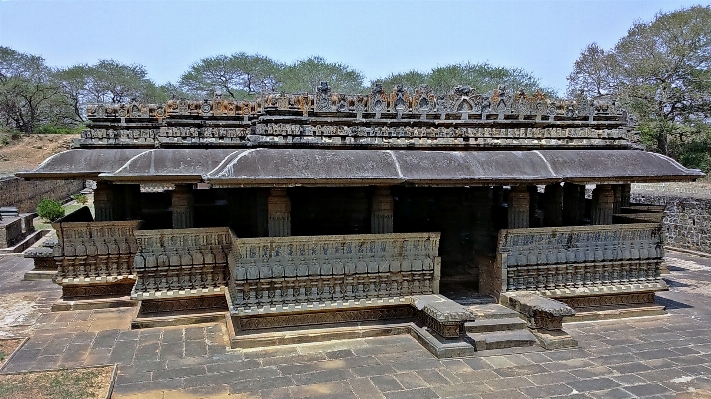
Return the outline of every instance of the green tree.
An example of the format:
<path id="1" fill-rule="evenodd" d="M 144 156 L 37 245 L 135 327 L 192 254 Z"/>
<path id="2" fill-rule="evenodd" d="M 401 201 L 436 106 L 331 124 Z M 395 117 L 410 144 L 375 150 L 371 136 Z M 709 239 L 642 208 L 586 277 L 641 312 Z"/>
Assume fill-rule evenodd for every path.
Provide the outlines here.
<path id="1" fill-rule="evenodd" d="M 182 75 L 178 84 L 182 89 L 193 97 L 199 98 L 207 96 L 211 97 L 215 91 L 221 92 L 225 97 L 239 99 L 252 98 L 255 94 L 265 91 L 274 91 L 279 83 L 277 75 L 282 69 L 282 65 L 267 57 L 258 54 L 252 55 L 241 52 L 230 55 L 221 55 L 204 58 L 190 66 L 189 70 Z"/>
<path id="2" fill-rule="evenodd" d="M 446 93 L 456 86 L 464 84 L 470 86 L 480 93 L 491 91 L 501 84 L 505 85 L 510 90 L 524 89 L 527 93 L 540 89 L 550 95 L 554 94 L 553 90 L 541 87 L 539 79 L 535 78 L 531 73 L 519 68 L 494 67 L 487 63 L 473 63 L 467 62 L 437 67 L 426 73 L 414 70 L 404 73 L 390 75 L 384 79 L 376 80 L 383 82 L 384 87 L 388 89 L 402 83 L 411 92 L 422 84 L 426 84 L 434 91 L 440 93 Z"/>
<path id="3" fill-rule="evenodd" d="M 635 22 L 624 37 L 610 51 L 604 51 L 594 44 L 587 47 L 576 62 L 569 78 L 569 93 L 582 90 L 592 96 L 607 95 L 616 97 L 639 120 L 639 129 L 644 143 L 649 149 L 671 156 L 692 167 L 703 167 L 711 162 L 710 130 L 711 110 L 711 6 L 695 6 L 689 8 L 667 13 L 658 13 L 652 22 Z"/>
<path id="4" fill-rule="evenodd" d="M 0 122 L 7 128 L 19 131 L 26 134 L 34 132 L 40 125 L 54 122 L 57 118 L 61 119 L 61 109 L 64 105 L 60 93 L 60 88 L 53 76 L 53 69 L 45 65 L 44 59 L 42 57 L 21 53 L 7 47 L 0 47 Z"/>
<path id="5" fill-rule="evenodd" d="M 321 81 L 326 81 L 334 92 L 352 94 L 364 92 L 364 75 L 346 64 L 329 62 L 322 57 L 317 56 L 313 56 L 308 58 L 297 61 L 283 68 L 282 72 L 278 75 L 280 79 L 281 83 L 278 88 L 281 92 L 294 93 L 313 92 Z"/>
<path id="6" fill-rule="evenodd" d="M 169 97 L 167 86 L 158 86 L 149 78 L 145 67 L 138 64 L 128 65 L 112 60 L 100 60 L 95 65 L 80 64 L 56 71 L 55 76 L 61 88 L 62 93 L 71 110 L 73 120 L 77 123 L 85 122 L 85 106 L 90 103 L 126 103 L 134 100 L 146 103 L 161 103 L 166 101 Z"/>

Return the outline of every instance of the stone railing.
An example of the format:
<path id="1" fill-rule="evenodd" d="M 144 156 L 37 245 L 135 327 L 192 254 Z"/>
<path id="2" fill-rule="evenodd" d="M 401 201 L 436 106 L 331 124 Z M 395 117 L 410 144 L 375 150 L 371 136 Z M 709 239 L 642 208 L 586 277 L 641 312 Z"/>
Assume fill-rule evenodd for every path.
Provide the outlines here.
<path id="1" fill-rule="evenodd" d="M 245 315 L 282 310 L 303 311 L 339 308 L 348 303 L 375 305 L 393 303 L 407 303 L 404 296 L 437 293 L 439 289 L 440 258 L 438 257 L 439 233 L 408 233 L 404 234 L 341 235 L 334 236 L 282 237 L 235 239 L 229 261 L 230 274 L 229 291 L 232 314 Z"/>
<path id="2" fill-rule="evenodd" d="M 627 292 L 638 290 L 654 291 L 666 288 L 660 277 L 660 268 L 663 258 L 662 227 L 660 223 L 628 224 L 499 230 L 495 274 L 502 277 L 491 289 L 496 295 L 508 291 L 536 291 L 546 296 L 555 297 L 582 295 L 586 292 L 604 294 L 602 287 L 628 287 L 620 290 Z M 615 289 L 610 288 L 608 293 L 614 293 Z"/>
<path id="3" fill-rule="evenodd" d="M 227 258 L 232 243 L 232 233 L 226 226 L 216 228 L 201 228 L 158 230 L 145 230 L 136 232 L 137 246 L 138 248 L 134 264 L 137 280 L 131 296 L 138 300 L 155 299 L 175 299 L 223 294 L 227 279 Z"/>
<path id="4" fill-rule="evenodd" d="M 52 225 L 57 233 L 58 244 L 54 246 L 53 255 L 58 269 L 53 281 L 63 287 L 64 298 L 124 295 L 128 294 L 135 278 L 133 267 L 134 257 L 137 248 L 135 233 L 142 222 L 138 220 L 128 221 L 97 222 L 93 221 L 71 221 L 75 214 L 71 214 Z M 75 213 L 82 213 L 81 209 Z"/>

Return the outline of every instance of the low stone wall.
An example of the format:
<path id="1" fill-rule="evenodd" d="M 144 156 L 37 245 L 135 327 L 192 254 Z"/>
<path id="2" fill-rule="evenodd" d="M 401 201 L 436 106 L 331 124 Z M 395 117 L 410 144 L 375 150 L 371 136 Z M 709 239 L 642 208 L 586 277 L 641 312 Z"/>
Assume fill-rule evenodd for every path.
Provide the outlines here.
<path id="1" fill-rule="evenodd" d="M 157 230 L 141 230 L 135 232 L 138 249 L 135 259 L 134 266 L 137 277 L 137 282 L 132 292 L 132 297 L 139 300 L 188 298 L 219 294 L 224 295 L 224 287 L 227 281 L 227 257 L 232 244 L 232 233 L 228 227 L 218 227 L 214 228 L 200 228 Z M 182 303 L 182 307 L 189 306 Z"/>
<path id="2" fill-rule="evenodd" d="M 230 275 L 229 292 L 234 310 L 241 315 L 266 312 L 272 309 L 327 309 L 326 304 L 356 302 L 399 303 L 396 299 L 414 295 L 438 293 L 440 264 L 438 253 L 440 237 L 438 233 L 392 233 L 388 234 L 251 238 L 234 240 L 229 259 Z"/>
<path id="3" fill-rule="evenodd" d="M 135 282 L 135 273 L 133 269 L 134 257 L 137 250 L 135 231 L 139 228 L 141 221 L 126 221 L 96 222 L 91 220 L 91 214 L 86 206 L 52 224 L 57 233 L 58 243 L 54 248 L 53 253 L 58 270 L 52 281 L 62 286 L 64 299 L 116 296 L 128 295 Z"/>
<path id="4" fill-rule="evenodd" d="M 14 177 L 0 179 L 0 206 L 12 206 L 17 207 L 20 213 L 35 212 L 38 203 L 44 198 L 49 198 L 55 200 L 62 200 L 80 191 L 84 188 L 84 180 L 73 180 L 29 181 Z"/>
<path id="5" fill-rule="evenodd" d="M 666 206 L 663 222 L 664 222 L 665 244 L 669 246 L 711 254 L 711 199 L 691 193 L 656 192 L 639 190 L 632 192 L 631 197 L 632 202 L 662 205 Z M 706 195 L 711 196 L 711 192 Z"/>
<path id="6" fill-rule="evenodd" d="M 660 223 L 637 223 L 629 224 L 518 229 L 500 229 L 497 250 L 497 257 L 494 269 L 499 279 L 490 282 L 492 286 L 484 287 L 487 292 L 497 296 L 503 292 L 518 291 L 535 291 L 545 296 L 557 298 L 600 296 L 604 294 L 614 294 L 658 291 L 666 288 L 660 277 L 660 268 L 663 257 L 662 236 L 662 227 Z"/>

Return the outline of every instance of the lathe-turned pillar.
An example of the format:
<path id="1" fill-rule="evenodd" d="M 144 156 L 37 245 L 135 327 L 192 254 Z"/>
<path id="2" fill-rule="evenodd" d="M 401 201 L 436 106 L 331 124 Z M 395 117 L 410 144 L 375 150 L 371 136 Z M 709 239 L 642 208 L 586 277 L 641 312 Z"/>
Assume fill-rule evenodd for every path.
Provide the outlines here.
<path id="1" fill-rule="evenodd" d="M 287 190 L 283 188 L 273 188 L 270 192 L 267 202 L 268 224 L 268 233 L 270 237 L 280 237 L 291 236 L 291 203 L 287 193 Z"/>
<path id="2" fill-rule="evenodd" d="M 172 192 L 172 224 L 174 229 L 194 228 L 194 200 L 191 185 L 177 184 Z"/>
<path id="3" fill-rule="evenodd" d="M 114 219 L 113 215 L 112 194 L 112 188 L 110 183 L 102 181 L 97 181 L 94 195 L 95 221 L 113 221 Z"/>
<path id="4" fill-rule="evenodd" d="M 597 185 L 593 192 L 591 214 L 591 224 L 596 225 L 601 225 L 612 224 L 614 205 L 614 192 L 611 185 Z"/>
<path id="5" fill-rule="evenodd" d="M 512 186 L 508 198 L 508 229 L 519 228 L 529 228 L 529 221 L 530 213 L 529 215 L 530 197 L 529 192 L 526 186 Z"/>
<path id="6" fill-rule="evenodd" d="M 566 226 L 571 226 L 580 225 L 585 213 L 585 186 L 566 182 L 563 187 L 563 224 Z"/>
<path id="7" fill-rule="evenodd" d="M 622 184 L 620 185 L 621 189 L 621 207 L 628 207 L 630 206 L 631 196 L 631 184 L 627 183 L 628 184 Z"/>
<path id="8" fill-rule="evenodd" d="M 544 193 L 544 223 L 545 227 L 558 227 L 563 225 L 563 199 L 564 197 L 563 188 L 560 184 L 556 183 L 554 184 L 546 185 Z"/>
<path id="9" fill-rule="evenodd" d="M 622 192 L 622 185 L 616 184 L 615 185 L 611 185 L 611 187 L 613 191 L 613 214 L 618 214 L 621 212 Z"/>
<path id="10" fill-rule="evenodd" d="M 378 234 L 393 233 L 393 223 L 394 201 L 389 187 L 376 187 L 371 199 L 371 234 Z"/>

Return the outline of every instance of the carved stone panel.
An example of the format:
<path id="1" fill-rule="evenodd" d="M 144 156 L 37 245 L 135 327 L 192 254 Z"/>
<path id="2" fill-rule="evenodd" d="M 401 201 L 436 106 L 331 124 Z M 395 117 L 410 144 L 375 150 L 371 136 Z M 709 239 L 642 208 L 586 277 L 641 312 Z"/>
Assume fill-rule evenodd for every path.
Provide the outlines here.
<path id="1" fill-rule="evenodd" d="M 399 297 L 437 292 L 439 282 L 438 233 L 409 233 L 405 234 L 387 234 L 328 236 L 282 237 L 235 239 L 229 261 L 230 275 L 229 290 L 233 309 L 258 309 L 278 306 L 286 307 L 303 304 L 358 301 Z"/>
<path id="2" fill-rule="evenodd" d="M 170 299 L 181 297 L 208 295 L 224 292 L 228 271 L 226 267 L 232 240 L 232 234 L 227 226 L 218 228 L 203 228 L 139 231 L 136 236 L 138 249 L 134 263 L 137 280 L 131 296 L 138 299 Z"/>

